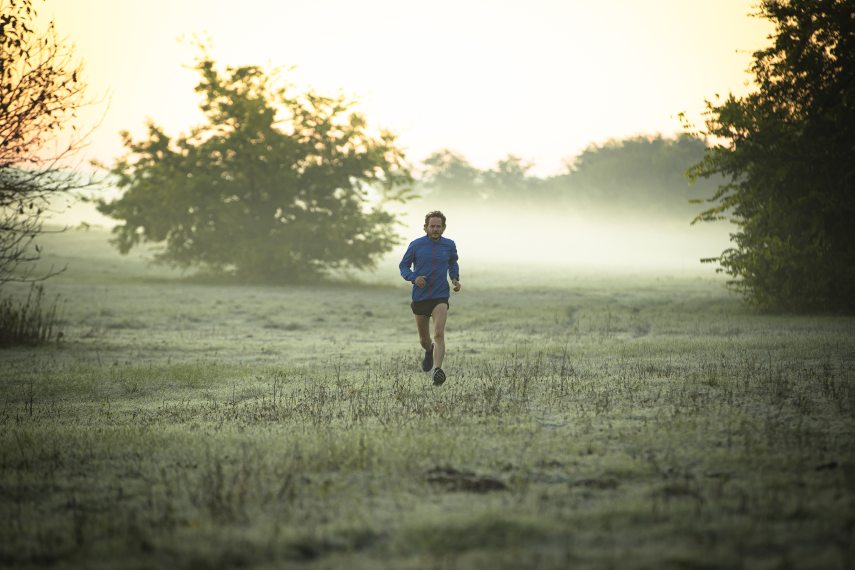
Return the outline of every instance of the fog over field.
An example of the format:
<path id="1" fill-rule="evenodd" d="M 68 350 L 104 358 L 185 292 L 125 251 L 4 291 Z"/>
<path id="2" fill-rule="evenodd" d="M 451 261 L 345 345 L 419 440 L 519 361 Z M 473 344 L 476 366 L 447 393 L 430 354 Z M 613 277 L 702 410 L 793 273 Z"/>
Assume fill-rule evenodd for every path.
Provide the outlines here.
<path id="1" fill-rule="evenodd" d="M 440 200 L 419 200 L 391 208 L 399 218 L 397 230 L 401 240 L 397 247 L 380 259 L 377 270 L 354 272 L 369 282 L 383 282 L 390 271 L 397 273 L 396 266 L 408 242 L 423 234 L 424 214 L 435 209 L 443 211 L 449 220 L 445 235 L 457 243 L 464 276 L 500 266 L 512 279 L 534 284 L 540 276 L 544 282 L 554 282 L 556 275 L 564 275 L 568 272 L 591 273 L 648 273 L 715 275 L 715 264 L 701 264 L 700 258 L 714 257 L 729 245 L 729 234 L 734 227 L 726 222 L 690 224 L 691 217 L 679 218 L 672 216 L 649 217 L 622 212 L 610 213 L 604 209 L 577 209 L 558 204 L 553 209 L 543 205 L 527 208 L 512 204 L 443 204 Z M 48 222 L 55 227 L 90 227 L 108 239 L 107 231 L 118 222 L 97 212 L 92 204 L 76 201 L 67 205 L 55 204 L 55 212 Z M 533 270 L 538 276 L 523 274 Z"/>
<path id="2" fill-rule="evenodd" d="M 728 224 L 690 225 L 689 220 L 651 219 L 625 214 L 609 214 L 605 212 L 575 212 L 565 207 L 551 210 L 545 207 L 527 210 L 509 206 L 454 206 L 443 208 L 442 203 L 425 203 L 420 210 L 410 207 L 402 217 L 403 227 L 401 232 L 408 240 L 420 235 L 424 214 L 433 209 L 441 209 L 448 217 L 448 226 L 444 235 L 456 241 L 462 259 L 506 264 L 511 267 L 541 266 L 541 270 L 570 268 L 618 271 L 649 271 L 672 270 L 714 272 L 710 266 L 701 266 L 699 258 L 713 257 L 728 245 Z"/>

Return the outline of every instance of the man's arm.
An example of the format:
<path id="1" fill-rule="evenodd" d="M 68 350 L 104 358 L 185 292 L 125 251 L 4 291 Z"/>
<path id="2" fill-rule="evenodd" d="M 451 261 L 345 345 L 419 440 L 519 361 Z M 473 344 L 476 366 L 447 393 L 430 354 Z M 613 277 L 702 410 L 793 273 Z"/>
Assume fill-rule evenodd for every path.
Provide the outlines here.
<path id="1" fill-rule="evenodd" d="M 451 241 L 451 249 L 449 259 L 449 274 L 451 278 L 453 289 L 456 292 L 460 290 L 459 274 L 458 255 L 455 242 Z"/>
<path id="2" fill-rule="evenodd" d="M 417 276 L 411 269 L 415 259 L 415 253 L 414 242 L 411 242 L 408 247 L 399 265 L 399 270 L 402 277 L 406 281 L 414 283 Z"/>
<path id="3" fill-rule="evenodd" d="M 459 281 L 459 274 L 458 255 L 456 245 L 452 240 L 448 262 L 449 274 L 453 282 L 454 281 Z"/>

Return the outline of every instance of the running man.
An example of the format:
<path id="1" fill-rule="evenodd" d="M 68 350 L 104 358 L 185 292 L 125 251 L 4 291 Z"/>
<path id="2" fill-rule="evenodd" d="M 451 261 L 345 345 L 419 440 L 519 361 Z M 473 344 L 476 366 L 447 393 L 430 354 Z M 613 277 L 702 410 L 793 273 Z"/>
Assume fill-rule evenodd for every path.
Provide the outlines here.
<path id="1" fill-rule="evenodd" d="M 432 382 L 439 387 L 445 380 L 446 375 L 442 368 L 445 351 L 444 332 L 448 313 L 450 292 L 447 277 L 450 276 L 454 292 L 460 291 L 458 256 L 455 243 L 450 239 L 442 237 L 446 224 L 446 217 L 441 211 L 432 211 L 425 216 L 424 228 L 426 235 L 411 242 L 408 247 L 399 265 L 400 273 L 405 280 L 413 283 L 411 308 L 414 313 L 421 345 L 425 352 L 421 367 L 425 372 L 432 371 Z M 429 325 L 431 316 L 434 320 L 434 330 L 433 341 L 430 336 Z"/>

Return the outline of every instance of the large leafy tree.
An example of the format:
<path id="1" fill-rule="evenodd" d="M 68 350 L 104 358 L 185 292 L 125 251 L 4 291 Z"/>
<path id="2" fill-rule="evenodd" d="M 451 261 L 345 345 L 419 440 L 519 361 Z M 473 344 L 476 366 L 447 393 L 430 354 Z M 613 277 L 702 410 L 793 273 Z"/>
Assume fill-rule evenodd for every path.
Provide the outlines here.
<path id="1" fill-rule="evenodd" d="M 74 61 L 71 47 L 57 36 L 52 22 L 44 29 L 38 29 L 36 18 L 36 8 L 31 0 L 0 0 L 0 286 L 11 281 L 40 281 L 56 273 L 53 269 L 38 271 L 35 263 L 40 257 L 40 250 L 35 241 L 45 230 L 43 224 L 55 198 L 72 195 L 89 183 L 71 170 L 70 159 L 84 142 L 86 133 L 67 136 L 77 124 L 77 113 L 86 103 L 80 63 Z"/>
<path id="2" fill-rule="evenodd" d="M 205 51 L 195 64 L 201 78 L 196 88 L 207 123 L 174 140 L 153 123 L 148 126 L 148 137 L 138 142 L 123 132 L 127 155 L 116 162 L 110 170 L 123 194 L 117 201 L 99 203 L 100 211 L 124 222 L 114 229 L 114 243 L 123 254 L 142 242 L 161 243 L 156 260 L 183 267 L 193 266 L 254 281 L 292 281 L 314 279 L 343 266 L 368 267 L 397 242 L 393 215 L 382 208 L 385 201 L 407 199 L 411 175 L 393 135 L 384 131 L 373 135 L 361 114 L 351 111 L 352 104 L 340 97 L 326 97 L 311 92 L 292 95 L 289 88 L 277 86 L 277 74 L 254 66 L 228 67 L 221 71 Z"/>
<path id="3" fill-rule="evenodd" d="M 732 219 L 739 228 L 732 236 L 732 246 L 708 262 L 717 262 L 751 303 L 765 310 L 811 311 L 823 310 L 852 312 L 855 308 L 855 244 L 851 227 L 855 214 L 855 4 L 849 0 L 764 0 L 760 5 L 760 14 L 775 23 L 772 46 L 754 53 L 752 70 L 756 78 L 757 90 L 743 97 L 729 96 L 721 102 L 707 102 L 706 134 L 722 142 L 709 148 L 703 160 L 689 172 L 695 178 L 719 174 L 727 178 L 710 200 L 714 205 L 699 216 L 698 220 Z"/>

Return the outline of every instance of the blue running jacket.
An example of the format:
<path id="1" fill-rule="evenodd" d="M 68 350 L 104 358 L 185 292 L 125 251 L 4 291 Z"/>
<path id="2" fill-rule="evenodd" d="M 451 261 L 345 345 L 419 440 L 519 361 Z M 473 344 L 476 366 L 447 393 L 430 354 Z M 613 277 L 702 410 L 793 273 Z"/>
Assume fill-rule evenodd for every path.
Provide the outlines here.
<path id="1" fill-rule="evenodd" d="M 449 298 L 450 292 L 447 275 L 454 280 L 459 280 L 458 254 L 454 241 L 441 236 L 436 242 L 426 235 L 411 242 L 408 247 L 399 265 L 400 273 L 405 280 L 413 283 L 412 292 L 412 301 L 420 301 L 439 298 Z M 417 287 L 414 282 L 418 276 L 425 276 L 427 282 L 424 288 Z"/>

